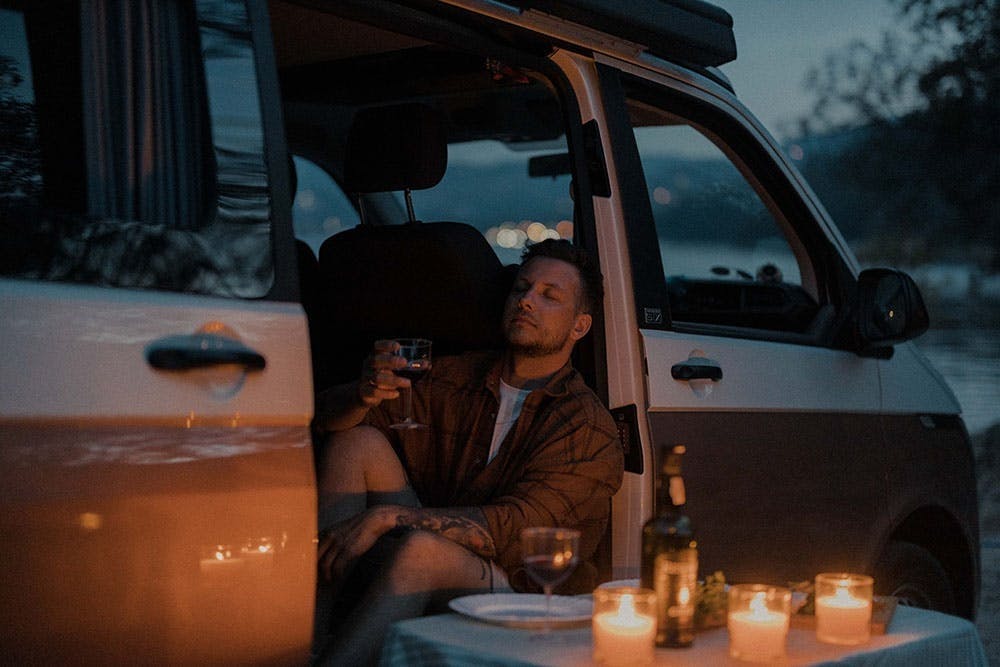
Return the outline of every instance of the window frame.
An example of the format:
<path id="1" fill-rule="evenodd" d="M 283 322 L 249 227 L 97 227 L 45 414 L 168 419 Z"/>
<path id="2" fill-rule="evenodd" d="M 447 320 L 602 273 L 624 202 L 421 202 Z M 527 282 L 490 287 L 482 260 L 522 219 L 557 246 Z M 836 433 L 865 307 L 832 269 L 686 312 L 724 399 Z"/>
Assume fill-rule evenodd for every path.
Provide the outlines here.
<path id="1" fill-rule="evenodd" d="M 633 278 L 633 289 L 639 328 L 734 338 L 850 349 L 843 331 L 854 279 L 848 267 L 799 192 L 765 148 L 765 141 L 755 135 L 734 109 L 710 102 L 683 83 L 671 81 L 668 85 L 598 62 L 597 69 L 603 97 L 625 219 L 626 236 Z M 673 319 L 652 208 L 642 163 L 629 118 L 626 100 L 630 98 L 626 88 L 642 90 L 641 100 L 682 119 L 713 142 L 739 172 L 769 210 L 796 256 L 803 253 L 812 272 L 812 285 L 806 290 L 814 293 L 820 311 L 804 333 L 726 325 L 696 323 Z"/>

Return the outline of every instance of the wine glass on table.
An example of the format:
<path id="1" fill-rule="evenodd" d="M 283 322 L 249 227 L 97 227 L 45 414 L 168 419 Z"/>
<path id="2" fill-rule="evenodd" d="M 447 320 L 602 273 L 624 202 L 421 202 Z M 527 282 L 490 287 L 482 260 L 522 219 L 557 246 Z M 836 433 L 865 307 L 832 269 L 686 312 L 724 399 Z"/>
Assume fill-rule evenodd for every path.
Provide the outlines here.
<path id="1" fill-rule="evenodd" d="M 532 527 L 521 530 L 522 555 L 525 568 L 530 578 L 544 590 L 546 602 L 543 632 L 549 632 L 551 621 L 551 599 L 553 589 L 568 578 L 579 562 L 579 545 L 580 531 L 571 529 L 548 527 Z"/>
<path id="2" fill-rule="evenodd" d="M 400 338 L 395 341 L 398 345 L 397 355 L 406 359 L 406 365 L 393 371 L 398 375 L 409 379 L 412 383 L 416 381 L 425 373 L 430 370 L 432 365 L 431 354 L 432 341 L 426 339 L 418 338 Z M 403 418 L 400 422 L 391 424 L 391 428 L 402 430 L 427 428 L 427 426 L 415 421 L 412 416 L 412 388 L 400 389 L 403 405 Z"/>

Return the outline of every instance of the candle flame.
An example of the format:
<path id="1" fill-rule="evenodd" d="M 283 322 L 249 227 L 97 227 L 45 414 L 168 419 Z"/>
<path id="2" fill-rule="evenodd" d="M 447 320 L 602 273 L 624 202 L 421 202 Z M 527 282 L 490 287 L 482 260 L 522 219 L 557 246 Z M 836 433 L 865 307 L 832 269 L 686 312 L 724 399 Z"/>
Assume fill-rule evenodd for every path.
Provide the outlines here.
<path id="1" fill-rule="evenodd" d="M 620 601 L 618 612 L 619 618 L 623 621 L 632 621 L 637 620 L 637 616 L 635 606 L 633 594 L 623 594 Z"/>
<path id="2" fill-rule="evenodd" d="M 849 582 L 846 580 L 842 580 L 838 585 L 835 592 L 834 599 L 837 601 L 851 601 L 855 600 L 848 587 Z"/>
<path id="3" fill-rule="evenodd" d="M 769 615 L 769 611 L 765 600 L 766 594 L 765 592 L 756 592 L 753 596 L 749 603 L 749 608 L 753 617 L 765 617 Z"/>

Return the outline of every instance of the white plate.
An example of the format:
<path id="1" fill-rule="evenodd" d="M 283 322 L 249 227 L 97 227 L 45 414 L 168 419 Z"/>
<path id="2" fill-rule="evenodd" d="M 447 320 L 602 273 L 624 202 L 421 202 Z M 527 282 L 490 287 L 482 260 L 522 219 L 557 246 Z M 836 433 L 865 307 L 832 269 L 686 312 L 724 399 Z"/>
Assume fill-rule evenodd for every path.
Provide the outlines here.
<path id="1" fill-rule="evenodd" d="M 540 628 L 545 626 L 546 595 L 540 594 L 497 593 L 465 596 L 453 599 L 448 603 L 452 610 L 469 617 L 487 622 L 511 627 L 530 628 Z M 554 628 L 583 626 L 590 623 L 592 611 L 592 601 L 589 596 L 581 597 L 553 595 L 551 601 L 550 625 Z"/>
<path id="2" fill-rule="evenodd" d="M 640 581 L 637 577 L 636 579 L 626 579 L 610 581 L 599 585 L 598 588 L 637 587 L 640 585 Z"/>

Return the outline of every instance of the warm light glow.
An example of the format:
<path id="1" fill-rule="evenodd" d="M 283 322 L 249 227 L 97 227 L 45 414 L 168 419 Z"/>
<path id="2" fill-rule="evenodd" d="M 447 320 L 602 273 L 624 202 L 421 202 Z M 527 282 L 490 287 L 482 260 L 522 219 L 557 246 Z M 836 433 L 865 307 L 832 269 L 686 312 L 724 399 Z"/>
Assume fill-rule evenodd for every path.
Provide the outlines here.
<path id="1" fill-rule="evenodd" d="M 847 608 L 858 608 L 867 606 L 867 602 L 853 595 L 849 588 L 849 582 L 846 580 L 841 580 L 838 584 L 833 596 L 827 596 L 822 599 L 822 604 L 832 607 Z"/>
<path id="2" fill-rule="evenodd" d="M 769 614 L 765 599 L 766 595 L 764 592 L 759 592 L 754 594 L 749 603 L 749 610 L 750 608 L 752 618 L 766 619 Z"/>
<path id="3" fill-rule="evenodd" d="M 103 518 L 101 514 L 90 512 L 86 512 L 79 515 L 79 523 L 82 528 L 88 530 L 96 530 L 101 528 L 103 524 Z"/>
<path id="4" fill-rule="evenodd" d="M 687 605 L 690 601 L 690 592 L 688 586 L 681 586 L 678 592 L 678 603 L 681 605 Z"/>
<path id="5" fill-rule="evenodd" d="M 652 663 L 656 629 L 655 619 L 651 614 L 642 613 L 644 609 L 637 609 L 636 595 L 622 592 L 616 606 L 606 611 L 600 611 L 600 606 L 606 603 L 599 597 L 595 597 L 596 612 L 593 618 L 594 659 L 602 665 L 626 665 L 647 664 Z M 651 598 L 641 598 L 647 605 L 651 605 Z M 607 603 L 614 603 L 611 598 Z"/>
<path id="6" fill-rule="evenodd" d="M 533 222 L 528 225 L 526 231 L 527 237 L 533 242 L 538 242 L 542 241 L 547 230 L 546 226 L 539 222 Z"/>
<path id="7" fill-rule="evenodd" d="M 557 567 L 561 567 L 565 562 L 565 558 L 564 554 L 560 552 L 555 554 L 553 558 L 553 566 Z"/>
<path id="8" fill-rule="evenodd" d="M 556 224 L 556 230 L 560 238 L 570 240 L 573 238 L 573 223 L 568 220 L 563 220 Z"/>
<path id="9" fill-rule="evenodd" d="M 514 229 L 502 229 L 498 231 L 496 241 L 498 246 L 505 248 L 514 248 L 517 244 L 517 235 Z"/>

